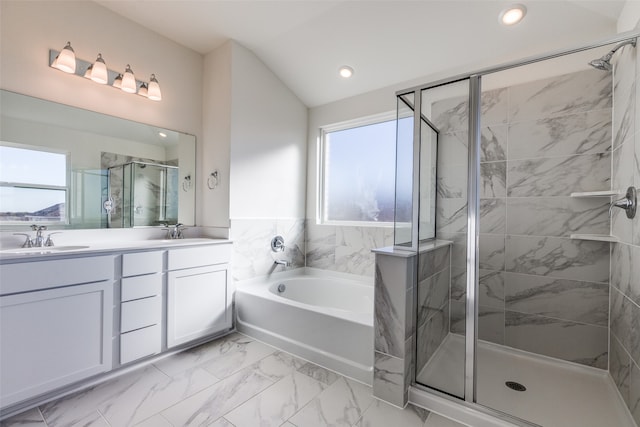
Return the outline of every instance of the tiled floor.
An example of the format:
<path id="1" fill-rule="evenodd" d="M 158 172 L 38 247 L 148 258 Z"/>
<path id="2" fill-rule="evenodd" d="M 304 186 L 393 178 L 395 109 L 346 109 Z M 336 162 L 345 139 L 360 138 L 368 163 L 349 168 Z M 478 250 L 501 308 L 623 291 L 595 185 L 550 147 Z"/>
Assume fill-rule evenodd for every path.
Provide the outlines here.
<path id="1" fill-rule="evenodd" d="M 67 427 L 139 426 L 144 427 L 213 426 L 217 427 L 268 426 L 301 427 L 327 426 L 386 427 L 461 427 L 462 425 L 428 411 L 411 406 L 401 410 L 372 397 L 372 388 L 351 380 L 240 334 L 234 333 L 225 337 L 167 358 L 133 372 L 79 393 L 39 407 L 2 422 L 0 426 Z"/>

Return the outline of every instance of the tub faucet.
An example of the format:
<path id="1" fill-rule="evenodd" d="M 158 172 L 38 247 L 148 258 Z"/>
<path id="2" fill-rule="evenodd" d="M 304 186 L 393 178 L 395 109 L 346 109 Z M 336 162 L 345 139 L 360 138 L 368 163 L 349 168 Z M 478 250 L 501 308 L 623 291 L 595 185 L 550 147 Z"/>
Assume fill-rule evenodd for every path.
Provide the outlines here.
<path id="1" fill-rule="evenodd" d="M 281 260 L 279 259 L 274 261 L 274 264 L 279 265 L 281 265 L 285 267 L 285 268 L 290 266 L 290 262 L 286 260 Z"/>

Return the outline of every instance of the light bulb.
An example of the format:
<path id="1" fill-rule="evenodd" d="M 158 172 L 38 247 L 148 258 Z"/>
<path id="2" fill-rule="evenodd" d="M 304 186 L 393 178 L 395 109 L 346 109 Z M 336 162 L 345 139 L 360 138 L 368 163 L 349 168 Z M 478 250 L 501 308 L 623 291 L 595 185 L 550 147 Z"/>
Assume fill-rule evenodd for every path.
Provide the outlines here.
<path id="1" fill-rule="evenodd" d="M 64 72 L 69 73 L 75 73 L 76 65 L 75 53 L 69 42 L 68 42 L 53 62 L 52 66 Z"/>
<path id="2" fill-rule="evenodd" d="M 339 70 L 340 77 L 347 78 L 353 77 L 352 76 L 354 72 L 353 68 L 352 68 L 348 66 L 342 66 Z"/>
<path id="3" fill-rule="evenodd" d="M 137 86 L 134 74 L 128 63 L 122 78 L 122 82 L 121 89 L 128 93 L 136 93 L 137 89 Z"/>
<path id="4" fill-rule="evenodd" d="M 155 101 L 160 101 L 162 98 L 161 92 L 158 81 L 157 80 L 155 76 L 155 74 L 151 74 L 150 81 L 148 87 L 148 98 Z"/>
<path id="5" fill-rule="evenodd" d="M 499 17 L 502 24 L 508 26 L 514 25 L 518 23 L 523 19 L 526 14 L 526 7 L 520 4 L 516 4 L 511 6 L 500 13 Z"/>
<path id="6" fill-rule="evenodd" d="M 100 53 L 99 53 L 97 58 L 93 65 L 92 64 L 91 69 L 90 78 L 95 82 L 101 84 L 107 84 L 108 80 L 108 74 L 106 65 Z"/>

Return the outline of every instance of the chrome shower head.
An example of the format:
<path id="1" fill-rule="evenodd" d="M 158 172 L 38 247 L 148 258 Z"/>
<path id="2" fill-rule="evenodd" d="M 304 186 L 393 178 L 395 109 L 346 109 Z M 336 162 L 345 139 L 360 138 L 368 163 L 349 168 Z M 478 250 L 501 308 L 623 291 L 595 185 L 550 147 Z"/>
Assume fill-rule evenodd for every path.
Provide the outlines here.
<path id="1" fill-rule="evenodd" d="M 601 58 L 593 60 L 589 62 L 589 65 L 599 70 L 608 71 L 612 70 L 612 66 L 608 59 L 602 58 Z"/>
<path id="2" fill-rule="evenodd" d="M 608 71 L 612 71 L 612 65 L 610 61 L 616 51 L 626 45 L 631 44 L 634 48 L 636 45 L 636 39 L 631 39 L 619 43 L 609 52 L 601 58 L 590 61 L 588 64 L 595 68 L 599 70 Z"/>

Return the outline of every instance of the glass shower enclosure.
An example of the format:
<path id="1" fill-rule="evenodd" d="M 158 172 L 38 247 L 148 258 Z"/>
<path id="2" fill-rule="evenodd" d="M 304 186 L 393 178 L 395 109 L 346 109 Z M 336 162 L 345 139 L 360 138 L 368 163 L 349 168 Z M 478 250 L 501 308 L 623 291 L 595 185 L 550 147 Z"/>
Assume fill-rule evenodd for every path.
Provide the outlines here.
<path id="1" fill-rule="evenodd" d="M 633 48 L 614 45 L 618 40 L 510 64 L 397 92 L 396 204 L 395 247 L 413 252 L 417 256 L 413 303 L 414 328 L 412 365 L 413 387 L 523 426 L 634 425 L 628 414 L 614 412 L 621 407 L 619 396 L 608 385 L 612 376 L 622 394 L 628 385 L 619 379 L 620 354 L 634 366 L 633 354 L 621 352 L 624 343 L 614 336 L 619 322 L 614 316 L 616 288 L 613 268 L 615 249 L 604 237 L 624 229 L 615 213 L 611 220 L 607 214 L 610 197 L 626 186 L 616 169 L 622 163 L 629 98 L 636 88 L 630 83 L 637 74 Z M 618 74 L 588 67 L 589 61 L 616 47 Z M 591 387 L 596 378 L 592 394 L 600 396 L 592 402 L 575 391 Z"/>
<path id="2" fill-rule="evenodd" d="M 108 168 L 107 178 L 108 182 L 107 189 L 109 196 L 109 203 L 107 211 L 107 223 L 109 228 L 116 228 L 142 226 L 155 226 L 167 223 L 178 223 L 178 167 L 174 166 L 134 161 L 124 164 Z"/>

